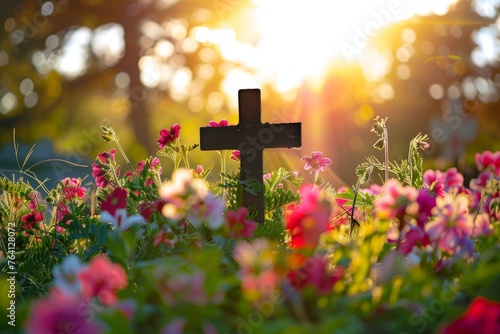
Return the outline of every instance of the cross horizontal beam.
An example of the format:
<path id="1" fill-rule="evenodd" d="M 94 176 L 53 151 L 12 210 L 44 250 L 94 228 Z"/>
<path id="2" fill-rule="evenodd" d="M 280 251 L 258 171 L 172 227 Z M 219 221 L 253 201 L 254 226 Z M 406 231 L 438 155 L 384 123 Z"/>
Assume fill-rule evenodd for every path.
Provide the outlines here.
<path id="1" fill-rule="evenodd" d="M 302 146 L 301 135 L 301 123 L 261 123 L 261 98 L 259 89 L 246 89 L 238 91 L 239 118 L 239 124 L 225 127 L 200 127 L 200 150 L 239 150 L 241 164 L 240 181 L 255 179 L 260 186 L 260 190 L 256 195 L 246 191 L 243 194 L 243 206 L 249 208 L 253 205 L 257 210 L 257 215 L 254 219 L 259 222 L 263 223 L 265 210 L 264 203 L 263 162 L 263 151 L 267 148 L 285 148 L 298 147 Z"/>

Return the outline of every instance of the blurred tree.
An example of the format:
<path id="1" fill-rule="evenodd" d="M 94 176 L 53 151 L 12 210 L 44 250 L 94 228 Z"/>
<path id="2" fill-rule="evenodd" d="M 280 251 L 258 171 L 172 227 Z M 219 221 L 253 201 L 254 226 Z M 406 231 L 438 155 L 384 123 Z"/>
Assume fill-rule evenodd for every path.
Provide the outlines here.
<path id="1" fill-rule="evenodd" d="M 498 111 L 500 95 L 498 88 L 500 81 L 500 55 L 498 13 L 498 1 L 478 1 L 461 0 L 446 13 L 441 15 L 435 14 L 402 22 L 385 31 L 374 43 L 378 53 L 386 54 L 390 60 L 386 75 L 380 80 L 376 97 L 381 103 L 378 109 L 381 115 L 389 116 L 393 136 L 400 138 L 416 135 L 411 130 L 425 128 L 431 139 L 431 149 L 427 154 L 437 159 L 437 167 L 441 168 L 452 165 L 464 171 L 466 152 L 470 164 L 474 151 L 487 149 L 494 150 L 500 149 L 500 115 Z M 480 7 L 488 2 L 492 9 L 486 14 Z M 390 98 L 384 100 L 384 93 Z"/>
<path id="2" fill-rule="evenodd" d="M 0 19 L 5 33 L 0 36 L 0 66 L 3 70 L 0 76 L 0 116 L 3 142 L 11 139 L 11 129 L 15 127 L 32 128 L 31 132 L 25 139 L 35 141 L 42 135 L 54 136 L 65 132 L 70 120 L 83 121 L 74 113 L 92 96 L 101 96 L 100 116 L 87 114 L 93 121 L 105 117 L 108 121 L 126 117 L 134 131 L 134 137 L 150 154 L 154 152 L 148 102 L 160 97 L 198 111 L 209 93 L 220 90 L 221 67 L 223 63 L 212 41 L 195 38 L 195 34 L 203 34 L 229 11 L 236 14 L 245 1 L 231 2 L 220 1 L 215 3 L 198 0 L 183 1 L 169 0 L 136 0 L 114 1 L 91 0 L 9 1 L 2 4 Z M 59 110 L 59 122 L 51 116 Z M 41 123 L 48 127 L 39 131 Z M 217 107 L 222 108 L 224 103 L 218 103 Z"/>
<path id="3" fill-rule="evenodd" d="M 97 125 L 114 125 L 133 161 L 154 153 L 157 131 L 176 122 L 181 123 L 189 144 L 198 140 L 197 128 L 213 117 L 235 119 L 236 108 L 223 93 L 229 84 L 235 95 L 242 82 L 227 80 L 236 69 L 250 77 L 259 75 L 254 68 L 248 68 L 238 58 L 224 52 L 223 43 L 241 52 L 251 51 L 261 37 L 255 30 L 255 19 L 248 11 L 253 2 L 249 0 L 220 0 L 212 1 L 190 0 L 43 0 L 35 1 L 3 0 L 0 16 L 0 93 L 0 144 L 11 141 L 13 128 L 24 129 L 16 134 L 28 142 L 37 142 L 41 137 L 57 138 L 56 147 L 72 151 L 67 157 L 76 163 L 103 150 Z M 395 159 L 404 157 L 408 140 L 419 132 L 428 132 L 438 148 L 432 156 L 449 154 L 454 160 L 469 138 L 454 138 L 456 132 L 446 132 L 462 117 L 459 134 L 477 134 L 477 125 L 465 121 L 477 119 L 486 135 L 475 136 L 475 147 L 489 147 L 477 143 L 492 138 L 498 140 L 498 115 L 495 111 L 498 101 L 498 24 L 494 24 L 498 14 L 499 0 L 461 0 L 447 13 L 414 18 L 385 29 L 366 51 L 357 65 L 336 62 L 326 74 L 322 87 L 309 87 L 306 82 L 294 98 L 280 96 L 271 84 L 263 84 L 263 110 L 279 109 L 283 121 L 305 121 L 304 154 L 314 149 L 322 150 L 333 159 L 341 180 L 353 180 L 353 169 L 365 156 L 373 153 L 371 146 L 373 139 L 368 131 L 374 115 L 389 116 L 389 128 Z M 444 133 L 432 132 L 443 128 Z M 205 162 L 206 153 L 199 161 Z M 294 114 L 287 118 L 288 110 Z"/>

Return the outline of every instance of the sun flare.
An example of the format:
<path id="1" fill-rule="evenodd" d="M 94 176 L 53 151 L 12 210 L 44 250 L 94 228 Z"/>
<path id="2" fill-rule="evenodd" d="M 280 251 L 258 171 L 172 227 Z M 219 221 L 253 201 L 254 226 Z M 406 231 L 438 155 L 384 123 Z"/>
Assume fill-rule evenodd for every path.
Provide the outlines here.
<path id="1" fill-rule="evenodd" d="M 313 85 L 322 79 L 325 72 L 334 62 L 341 63 L 359 60 L 371 37 L 376 36 L 379 31 L 390 24 L 418 14 L 424 15 L 431 14 L 443 15 L 456 0 L 353 0 L 349 1 L 327 0 L 252 0 L 255 5 L 254 12 L 256 30 L 261 38 L 253 47 L 237 45 L 234 39 L 220 43 L 222 53 L 257 71 L 257 78 L 241 72 L 228 75 L 229 86 L 239 81 L 247 85 L 252 83 L 271 82 L 279 92 L 288 92 L 300 86 L 304 80 L 310 81 Z"/>

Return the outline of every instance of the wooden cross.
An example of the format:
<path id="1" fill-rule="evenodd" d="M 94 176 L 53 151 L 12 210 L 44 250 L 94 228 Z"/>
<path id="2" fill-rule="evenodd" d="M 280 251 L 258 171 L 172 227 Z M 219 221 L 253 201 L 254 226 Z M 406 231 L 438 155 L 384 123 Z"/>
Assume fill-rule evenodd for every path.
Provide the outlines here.
<path id="1" fill-rule="evenodd" d="M 260 89 L 244 89 L 238 91 L 239 124 L 234 126 L 218 127 L 200 127 L 200 150 L 215 150 L 238 149 L 240 153 L 240 181 L 254 179 L 259 185 L 257 195 L 247 191 L 243 191 L 243 206 L 249 208 L 254 205 L 258 215 L 253 219 L 260 223 L 264 223 L 264 194 L 263 171 L 263 149 L 268 148 L 277 148 L 284 147 L 288 148 L 301 146 L 301 123 L 281 123 L 275 124 L 261 123 L 261 98 Z"/>

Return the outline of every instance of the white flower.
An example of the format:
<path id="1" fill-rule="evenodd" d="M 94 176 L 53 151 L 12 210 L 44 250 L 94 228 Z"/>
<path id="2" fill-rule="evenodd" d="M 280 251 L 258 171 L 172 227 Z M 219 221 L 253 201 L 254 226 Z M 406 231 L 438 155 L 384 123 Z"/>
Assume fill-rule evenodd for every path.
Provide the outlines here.
<path id="1" fill-rule="evenodd" d="M 82 264 L 78 256 L 74 255 L 70 255 L 63 259 L 61 264 L 54 266 L 53 271 L 54 280 L 53 283 L 56 287 L 71 295 L 79 295 L 81 291 L 81 286 L 78 277 L 78 275 L 86 266 Z"/>
<path id="2" fill-rule="evenodd" d="M 117 209 L 114 216 L 109 213 L 108 211 L 104 211 L 101 213 L 100 220 L 105 223 L 110 223 L 116 228 L 122 231 L 126 230 L 133 226 L 134 224 L 138 224 L 144 222 L 144 218 L 140 215 L 135 215 L 127 217 L 126 209 Z"/>

